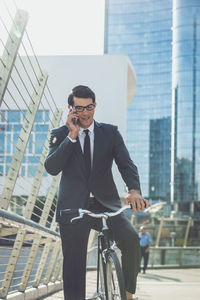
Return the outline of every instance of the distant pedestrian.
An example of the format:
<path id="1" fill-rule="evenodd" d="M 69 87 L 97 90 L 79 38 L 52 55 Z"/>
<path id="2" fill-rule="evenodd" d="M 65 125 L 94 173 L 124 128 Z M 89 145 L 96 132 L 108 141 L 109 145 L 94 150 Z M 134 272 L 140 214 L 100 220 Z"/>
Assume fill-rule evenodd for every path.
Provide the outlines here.
<path id="1" fill-rule="evenodd" d="M 149 253 L 149 249 L 151 245 L 152 241 L 152 239 L 149 233 L 147 231 L 146 233 L 146 228 L 143 226 L 141 226 L 140 229 L 139 237 L 140 237 L 141 256 L 142 259 L 143 257 L 143 273 L 145 274 L 148 265 Z"/>

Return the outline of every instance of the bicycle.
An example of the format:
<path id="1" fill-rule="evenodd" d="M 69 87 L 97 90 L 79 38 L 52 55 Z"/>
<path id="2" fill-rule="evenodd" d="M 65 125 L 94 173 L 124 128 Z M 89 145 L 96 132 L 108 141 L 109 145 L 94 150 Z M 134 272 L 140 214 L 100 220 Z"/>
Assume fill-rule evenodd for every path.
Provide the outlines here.
<path id="1" fill-rule="evenodd" d="M 118 215 L 128 209 L 132 209 L 132 205 L 128 204 L 118 210 L 119 211 L 114 212 L 94 213 L 88 210 L 82 209 L 68 209 L 62 210 L 62 214 L 79 214 L 79 216 L 71 219 L 72 223 L 77 220 L 83 218 L 84 214 L 96 218 L 102 218 L 102 228 L 98 235 L 97 260 L 97 289 L 94 297 L 87 300 L 126 300 L 126 293 L 123 275 L 121 265 L 116 253 L 115 248 L 115 243 L 109 239 L 108 232 L 109 229 L 107 223 L 107 219 Z"/>

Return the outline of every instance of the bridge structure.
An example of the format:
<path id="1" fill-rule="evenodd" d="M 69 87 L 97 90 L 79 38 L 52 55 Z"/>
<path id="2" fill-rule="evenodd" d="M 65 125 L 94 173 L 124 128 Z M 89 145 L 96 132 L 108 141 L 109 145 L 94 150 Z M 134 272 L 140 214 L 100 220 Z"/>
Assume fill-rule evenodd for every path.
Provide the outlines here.
<path id="1" fill-rule="evenodd" d="M 60 237 L 57 223 L 55 222 L 56 192 L 60 175 L 52 177 L 47 174 L 44 168 L 44 161 L 48 151 L 49 137 L 51 129 L 59 126 L 62 121 L 62 110 L 57 107 L 51 88 L 48 83 L 48 73 L 41 66 L 35 52 L 26 28 L 28 20 L 28 13 L 18 8 L 13 16 L 7 5 L 5 11 L 11 20 L 9 25 L 4 19 L 4 14 L 0 17 L 2 27 L 6 34 L 6 40 L 1 39 L 0 76 L 0 299 L 35 299 L 44 298 L 53 293 L 62 289 L 62 253 Z M 151 267 L 163 267 L 171 265 L 178 267 L 190 266 L 195 267 L 200 265 L 199 259 L 200 251 L 200 246 L 188 246 L 188 240 L 190 229 L 194 227 L 194 221 L 190 218 L 184 219 L 184 227 L 181 245 L 174 247 L 174 245 L 163 246 L 159 243 L 163 235 L 167 235 L 165 224 L 179 222 L 180 220 L 161 217 L 157 226 L 151 222 L 150 227 L 155 228 L 155 245 L 151 249 L 150 261 Z M 91 231 L 88 247 L 88 270 L 95 268 L 96 242 L 96 233 Z M 132 215 L 131 220 L 134 224 L 136 220 Z M 28 54 L 28 48 L 32 51 L 32 55 Z M 137 231 L 141 224 L 136 224 Z"/>
<path id="2" fill-rule="evenodd" d="M 10 29 L 4 20 L 5 14 L 1 18 L 1 24 L 7 34 L 6 42 L 1 39 L 3 47 L 0 60 L 0 137 L 1 141 L 0 148 L 0 186 L 1 190 L 0 201 L 0 299 L 6 299 L 9 294 L 10 298 L 22 297 L 19 299 L 25 299 L 27 289 L 32 288 L 31 299 L 35 299 L 46 293 L 62 288 L 62 258 L 60 238 L 55 220 L 55 209 L 56 193 L 59 176 L 52 178 L 47 175 L 44 168 L 44 161 L 48 152 L 49 134 L 52 128 L 59 126 L 62 115 L 62 111 L 57 106 L 48 83 L 48 74 L 41 66 L 36 56 L 26 28 L 28 20 L 28 12 L 21 10 L 16 10 L 14 18 L 7 6 L 5 12 L 9 15 L 12 21 Z M 32 51 L 32 57 L 28 53 L 28 46 Z"/>

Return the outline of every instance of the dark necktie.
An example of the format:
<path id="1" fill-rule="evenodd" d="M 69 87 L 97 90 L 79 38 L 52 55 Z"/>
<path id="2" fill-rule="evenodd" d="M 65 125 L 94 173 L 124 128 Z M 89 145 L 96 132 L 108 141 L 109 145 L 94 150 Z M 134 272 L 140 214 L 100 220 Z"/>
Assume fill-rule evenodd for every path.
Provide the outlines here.
<path id="1" fill-rule="evenodd" d="M 86 169 L 86 173 L 87 179 L 89 178 L 91 170 L 91 161 L 90 144 L 90 138 L 88 132 L 89 134 L 89 130 L 87 129 L 83 131 L 85 132 L 84 146 L 84 156 Z"/>

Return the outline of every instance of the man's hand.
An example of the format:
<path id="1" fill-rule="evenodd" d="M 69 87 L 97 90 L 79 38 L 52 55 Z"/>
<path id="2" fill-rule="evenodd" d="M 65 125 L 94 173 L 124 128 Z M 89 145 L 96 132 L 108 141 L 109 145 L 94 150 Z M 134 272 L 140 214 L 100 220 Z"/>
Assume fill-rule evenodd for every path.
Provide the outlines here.
<path id="1" fill-rule="evenodd" d="M 128 204 L 132 204 L 132 208 L 133 212 L 140 211 L 145 210 L 143 209 L 149 207 L 148 200 L 144 199 L 141 195 L 139 190 L 130 190 L 128 193 L 127 198 L 126 196 L 125 203 Z"/>
<path id="2" fill-rule="evenodd" d="M 76 138 L 78 135 L 80 128 L 78 120 L 78 116 L 76 112 L 76 111 L 71 109 L 69 113 L 67 119 L 66 124 L 67 128 L 68 126 L 69 132 L 68 136 L 73 139 L 77 139 Z M 76 124 L 74 124 L 72 120 L 75 119 L 77 119 Z"/>

